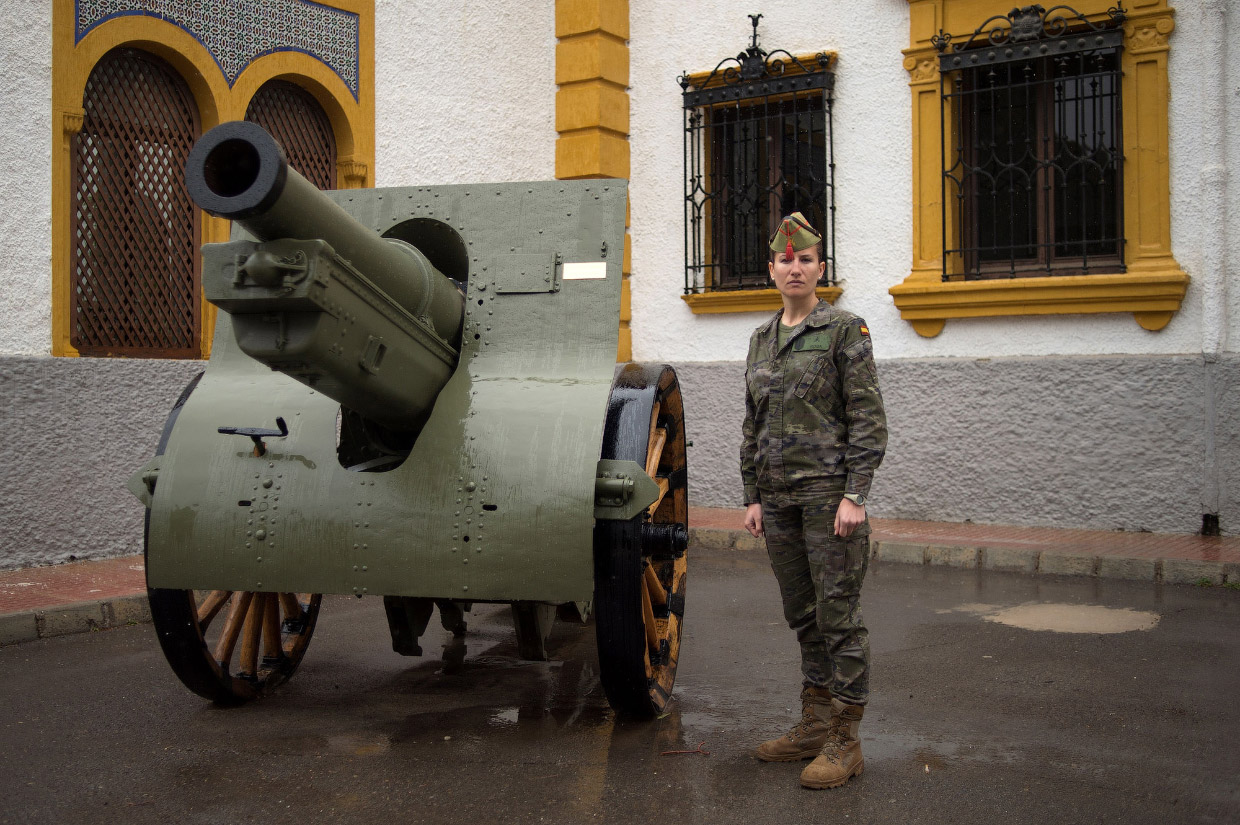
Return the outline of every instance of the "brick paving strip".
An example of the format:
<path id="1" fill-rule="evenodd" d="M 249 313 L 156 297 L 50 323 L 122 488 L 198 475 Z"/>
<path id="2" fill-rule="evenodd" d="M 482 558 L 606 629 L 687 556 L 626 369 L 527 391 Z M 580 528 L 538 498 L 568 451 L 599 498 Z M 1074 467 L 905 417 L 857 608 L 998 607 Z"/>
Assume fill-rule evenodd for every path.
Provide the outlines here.
<path id="1" fill-rule="evenodd" d="M 939 565 L 965 568 L 1150 581 L 1169 584 L 1240 585 L 1240 537 L 1221 537 L 929 522 L 872 518 L 872 555 L 876 562 Z M 142 556 L 130 556 L 0 572 L 0 645 L 150 621 Z M 706 549 L 743 552 L 764 552 L 764 543 L 742 530 L 743 510 L 693 507 L 690 511 L 690 543 Z"/>

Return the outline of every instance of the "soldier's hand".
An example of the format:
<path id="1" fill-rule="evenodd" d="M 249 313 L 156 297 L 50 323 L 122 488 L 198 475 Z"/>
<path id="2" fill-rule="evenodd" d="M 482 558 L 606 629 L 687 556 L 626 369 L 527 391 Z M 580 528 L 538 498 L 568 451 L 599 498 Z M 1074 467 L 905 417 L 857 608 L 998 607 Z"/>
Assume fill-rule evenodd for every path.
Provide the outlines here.
<path id="1" fill-rule="evenodd" d="M 834 527 L 836 535 L 842 538 L 846 538 L 860 525 L 866 520 L 865 506 L 860 506 L 848 499 L 842 499 L 837 511 Z"/>
<path id="2" fill-rule="evenodd" d="M 763 511 L 761 503 L 754 503 L 747 506 L 744 524 L 745 528 L 755 537 L 760 537 L 764 535 L 763 516 Z"/>

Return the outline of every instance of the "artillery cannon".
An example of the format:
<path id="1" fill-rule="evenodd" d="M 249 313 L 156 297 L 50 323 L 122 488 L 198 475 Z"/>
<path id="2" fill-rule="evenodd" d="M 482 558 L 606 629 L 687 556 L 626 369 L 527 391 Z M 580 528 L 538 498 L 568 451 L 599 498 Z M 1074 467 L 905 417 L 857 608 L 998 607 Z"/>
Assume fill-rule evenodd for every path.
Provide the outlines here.
<path id="1" fill-rule="evenodd" d="M 190 690 L 224 705 L 249 700 L 289 678 L 305 655 L 325 593 L 383 596 L 394 650 L 415 656 L 435 604 L 511 603 L 520 656 L 541 660 L 554 616 L 595 617 L 602 685 L 613 708 L 645 717 L 660 711 L 671 693 L 678 660 L 686 583 L 687 503 L 684 417 L 679 384 L 671 367 L 616 363 L 626 189 L 624 181 L 565 181 L 320 192 L 290 167 L 276 141 L 252 123 L 216 126 L 194 146 L 186 170 L 190 196 L 207 212 L 234 220 L 234 241 L 203 247 L 203 292 L 220 310 L 209 365 L 184 391 L 166 420 L 155 456 L 130 479 L 129 487 L 146 506 L 146 571 L 152 617 L 163 651 L 176 674 Z"/>

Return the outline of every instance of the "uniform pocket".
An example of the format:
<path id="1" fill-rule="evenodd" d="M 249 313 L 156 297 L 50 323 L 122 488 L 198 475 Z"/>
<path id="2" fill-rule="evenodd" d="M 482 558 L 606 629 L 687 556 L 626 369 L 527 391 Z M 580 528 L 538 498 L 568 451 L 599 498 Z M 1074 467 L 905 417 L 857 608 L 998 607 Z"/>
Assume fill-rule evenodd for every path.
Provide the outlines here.
<path id="1" fill-rule="evenodd" d="M 794 389 L 794 394 L 799 398 L 804 399 L 811 388 L 820 376 L 830 361 L 828 354 L 823 354 L 811 361 L 802 374 Z"/>

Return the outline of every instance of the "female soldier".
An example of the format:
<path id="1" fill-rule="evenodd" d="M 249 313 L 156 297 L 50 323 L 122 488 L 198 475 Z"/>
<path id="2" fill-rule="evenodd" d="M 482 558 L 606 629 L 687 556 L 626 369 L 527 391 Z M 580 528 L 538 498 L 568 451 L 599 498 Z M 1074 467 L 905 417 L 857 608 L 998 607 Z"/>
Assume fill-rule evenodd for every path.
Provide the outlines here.
<path id="1" fill-rule="evenodd" d="M 803 679 L 801 721 L 782 737 L 760 744 L 755 754 L 762 761 L 815 760 L 801 774 L 801 785 L 813 788 L 839 787 L 864 769 L 857 731 L 868 696 L 868 637 L 858 600 L 868 561 L 870 528 L 864 510 L 873 475 L 882 460 L 887 440 L 886 420 L 873 361 L 869 330 L 862 319 L 818 299 L 814 288 L 825 270 L 820 237 L 799 212 L 784 218 L 772 239 L 769 272 L 782 297 L 783 309 L 751 336 L 746 372 L 747 390 L 741 461 L 746 506 L 745 526 L 753 536 L 765 536 L 770 560 L 781 590 L 785 616 L 800 643 Z"/>

